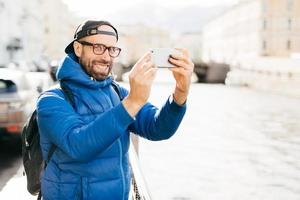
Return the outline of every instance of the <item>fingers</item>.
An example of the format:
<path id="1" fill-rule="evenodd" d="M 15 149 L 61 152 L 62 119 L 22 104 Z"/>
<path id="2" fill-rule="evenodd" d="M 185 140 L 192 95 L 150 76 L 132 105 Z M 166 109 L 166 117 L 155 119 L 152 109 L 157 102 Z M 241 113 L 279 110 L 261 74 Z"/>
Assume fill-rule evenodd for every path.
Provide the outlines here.
<path id="1" fill-rule="evenodd" d="M 145 71 L 146 70 L 150 67 L 148 63 L 150 63 L 151 59 L 151 54 L 150 52 L 146 52 L 137 62 L 132 68 L 131 70 L 131 74 L 134 76 L 135 76 L 141 73 L 141 71 Z"/>
<path id="2" fill-rule="evenodd" d="M 138 80 L 144 83 L 145 84 L 147 84 L 153 80 L 155 76 L 157 69 L 153 63 L 149 61 L 151 61 L 151 54 L 148 54 L 151 52 L 147 52 L 141 59 L 137 62 L 133 68 L 130 73 L 130 78 L 133 79 Z"/>
<path id="3" fill-rule="evenodd" d="M 142 70 L 141 70 L 139 75 L 141 79 L 145 82 L 150 82 L 148 81 L 152 82 L 154 79 L 156 75 L 157 70 L 157 66 L 156 68 L 153 63 L 148 63 L 144 64 L 144 65 Z"/>
<path id="4" fill-rule="evenodd" d="M 145 72 L 152 68 L 156 68 L 154 64 L 150 62 L 145 62 L 142 67 L 141 66 L 140 73 L 141 73 Z"/>
<path id="5" fill-rule="evenodd" d="M 141 67 L 145 64 L 143 63 L 146 63 L 151 61 L 151 53 L 150 52 L 146 52 L 137 62 L 135 65 L 137 68 L 143 68 Z"/>
<path id="6" fill-rule="evenodd" d="M 172 67 L 174 68 L 169 68 L 169 70 L 173 71 L 171 72 L 175 72 L 185 75 L 186 74 L 190 74 L 190 71 L 183 69 L 185 68 L 176 67 Z"/>
<path id="7" fill-rule="evenodd" d="M 187 62 L 184 60 L 179 59 L 175 59 L 171 57 L 169 58 L 169 62 L 177 67 L 181 68 L 185 68 L 184 69 L 189 71 L 193 71 L 194 67 L 194 65 L 191 61 Z"/>
<path id="8" fill-rule="evenodd" d="M 181 75 L 179 76 L 185 77 L 185 79 L 189 80 L 191 77 L 193 72 L 191 71 L 186 70 L 183 68 L 173 67 L 175 68 L 169 68 L 169 70 L 173 72 L 174 76 L 175 74 L 177 75 Z"/>
<path id="9" fill-rule="evenodd" d="M 190 57 L 189 51 L 187 49 L 181 48 L 174 48 L 177 50 L 181 51 L 184 56 L 188 58 L 189 57 Z"/>
<path id="10" fill-rule="evenodd" d="M 190 58 L 189 57 L 189 53 L 187 49 L 179 48 L 174 48 L 177 50 L 181 52 L 181 54 L 172 54 L 169 59 L 169 62 L 173 64 L 178 67 L 182 67 L 188 70 L 193 70 L 194 65 Z"/>
<path id="11" fill-rule="evenodd" d="M 159 69 L 155 68 L 152 68 L 147 71 L 146 72 L 144 77 L 145 79 L 145 81 L 150 81 L 148 82 L 152 83 L 156 76 L 157 70 Z"/>
<path id="12" fill-rule="evenodd" d="M 177 54 L 179 53 L 175 54 L 177 53 L 171 55 L 171 57 L 175 58 L 176 59 L 183 60 L 188 63 L 191 61 L 190 58 L 190 57 L 189 53 L 187 49 L 179 48 L 174 48 L 177 50 L 181 52 L 182 53 Z"/>
<path id="13" fill-rule="evenodd" d="M 188 64 L 189 63 L 191 62 L 189 58 L 185 56 L 182 56 L 177 54 L 173 54 L 169 56 L 171 57 L 170 58 L 176 59 L 177 60 L 181 60 Z"/>

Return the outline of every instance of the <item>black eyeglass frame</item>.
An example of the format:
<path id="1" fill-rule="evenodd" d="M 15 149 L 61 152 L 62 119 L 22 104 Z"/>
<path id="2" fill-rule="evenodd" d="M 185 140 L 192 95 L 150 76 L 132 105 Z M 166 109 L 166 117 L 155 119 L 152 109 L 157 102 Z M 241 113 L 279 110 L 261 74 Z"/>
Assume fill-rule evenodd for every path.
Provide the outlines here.
<path id="1" fill-rule="evenodd" d="M 106 45 L 99 43 L 92 43 L 85 41 L 83 41 L 75 40 L 79 43 L 83 45 L 90 46 L 94 47 L 93 48 L 93 53 L 96 55 L 103 55 L 107 49 L 109 54 L 109 55 L 114 58 L 118 57 L 122 49 L 121 48 L 112 46 L 108 47 Z M 98 47 L 96 46 L 102 46 L 104 50 L 100 53 L 94 50 Z M 117 50 L 117 54 L 115 55 L 112 53 L 115 51 Z"/>

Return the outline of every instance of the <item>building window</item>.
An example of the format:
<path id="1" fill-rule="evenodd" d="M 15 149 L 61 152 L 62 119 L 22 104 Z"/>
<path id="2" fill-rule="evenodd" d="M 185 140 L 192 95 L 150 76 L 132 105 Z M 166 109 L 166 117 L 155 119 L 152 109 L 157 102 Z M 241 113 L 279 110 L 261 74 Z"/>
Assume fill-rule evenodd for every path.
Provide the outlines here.
<path id="1" fill-rule="evenodd" d="M 267 1 L 265 1 L 267 0 L 263 1 L 263 6 L 262 4 L 263 9 L 262 7 L 264 13 L 266 13 L 268 9 Z"/>
<path id="2" fill-rule="evenodd" d="M 263 50 L 266 50 L 267 46 L 267 43 L 264 39 L 262 46 L 263 44 Z"/>
<path id="3" fill-rule="evenodd" d="M 293 7 L 294 1 L 295 0 L 287 0 L 287 10 L 291 11 Z"/>
<path id="4" fill-rule="evenodd" d="M 265 18 L 263 21 L 263 30 L 266 30 L 267 28 L 267 20 Z"/>
<path id="5" fill-rule="evenodd" d="M 4 2 L 0 2 L 0 7 L 2 10 L 5 6 Z"/>
<path id="6" fill-rule="evenodd" d="M 291 48 L 291 41 L 289 39 L 287 42 L 287 50 L 290 50 Z"/>
<path id="7" fill-rule="evenodd" d="M 289 17 L 288 22 L 288 30 L 291 30 L 292 28 L 292 21 Z"/>

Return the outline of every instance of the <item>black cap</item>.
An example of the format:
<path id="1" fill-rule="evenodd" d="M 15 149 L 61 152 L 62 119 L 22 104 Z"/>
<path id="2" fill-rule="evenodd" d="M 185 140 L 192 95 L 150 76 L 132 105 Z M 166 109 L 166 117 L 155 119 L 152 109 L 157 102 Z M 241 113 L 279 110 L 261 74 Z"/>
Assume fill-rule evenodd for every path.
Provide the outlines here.
<path id="1" fill-rule="evenodd" d="M 74 40 L 65 48 L 65 53 L 70 53 L 74 52 L 73 44 L 74 42 L 75 41 L 87 36 L 99 34 L 103 34 L 115 36 L 118 42 L 118 33 L 116 29 L 110 22 L 106 21 L 95 21 L 89 20 L 83 23 L 84 24 L 79 25 L 75 32 L 74 36 Z M 105 31 L 99 30 L 99 27 L 103 25 L 107 25 L 113 28 L 115 32 L 115 33 L 109 31 Z"/>

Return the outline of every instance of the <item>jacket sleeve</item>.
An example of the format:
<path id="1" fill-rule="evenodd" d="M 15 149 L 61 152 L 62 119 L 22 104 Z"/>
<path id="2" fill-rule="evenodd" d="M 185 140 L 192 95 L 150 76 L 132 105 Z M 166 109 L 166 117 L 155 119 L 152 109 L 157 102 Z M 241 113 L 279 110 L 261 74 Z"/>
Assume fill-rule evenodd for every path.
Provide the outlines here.
<path id="1" fill-rule="evenodd" d="M 179 126 L 185 114 L 186 110 L 186 103 L 183 105 L 178 105 L 173 99 L 171 95 L 162 107 L 163 108 L 159 109 L 150 103 L 146 103 L 139 112 L 136 117 L 135 121 L 129 127 L 132 132 L 149 140 L 153 140 L 154 141 L 167 139 L 171 137 L 175 133 Z M 127 96 L 129 92 L 125 89 L 121 87 L 121 92 L 122 96 Z"/>
<path id="2" fill-rule="evenodd" d="M 120 137 L 127 132 L 128 127 L 134 120 L 127 112 L 122 103 L 119 104 L 110 110 L 96 117 L 95 120 L 88 123 L 84 122 L 80 116 L 75 112 L 70 104 L 62 97 L 54 92 L 45 92 L 39 99 L 37 103 L 38 123 L 39 130 L 41 134 L 45 134 L 54 144 L 71 157 L 76 160 L 81 161 L 89 160 L 105 150 Z"/>
<path id="3" fill-rule="evenodd" d="M 129 127 L 133 132 L 149 140 L 157 141 L 160 140 L 164 140 L 170 138 L 175 133 L 179 126 L 183 118 L 186 111 L 186 103 L 181 106 L 175 103 L 170 96 L 160 110 L 152 104 L 148 103 L 142 107 L 138 114 L 134 123 Z"/>

